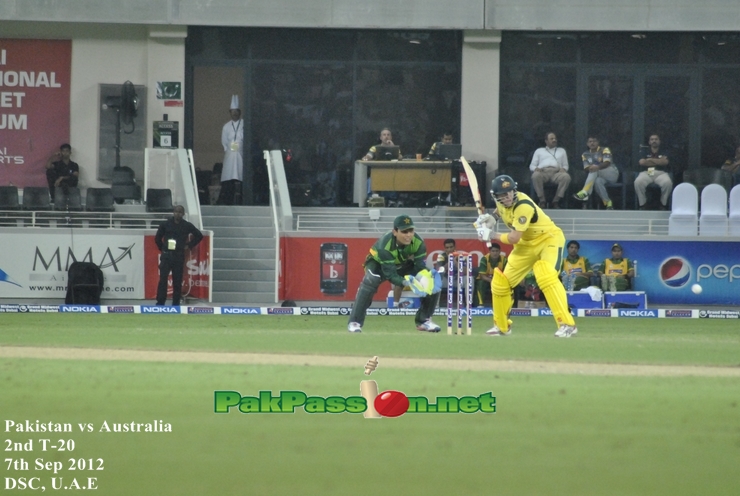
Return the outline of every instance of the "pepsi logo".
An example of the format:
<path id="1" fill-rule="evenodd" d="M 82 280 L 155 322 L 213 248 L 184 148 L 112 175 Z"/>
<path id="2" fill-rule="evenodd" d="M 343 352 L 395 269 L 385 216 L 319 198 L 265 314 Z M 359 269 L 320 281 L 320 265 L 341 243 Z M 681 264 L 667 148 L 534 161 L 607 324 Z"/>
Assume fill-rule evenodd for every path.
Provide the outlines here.
<path id="1" fill-rule="evenodd" d="M 673 288 L 680 288 L 687 284 L 691 278 L 691 267 L 687 261 L 680 257 L 672 257 L 665 260 L 660 267 L 660 277 L 662 282 L 667 286 Z"/>

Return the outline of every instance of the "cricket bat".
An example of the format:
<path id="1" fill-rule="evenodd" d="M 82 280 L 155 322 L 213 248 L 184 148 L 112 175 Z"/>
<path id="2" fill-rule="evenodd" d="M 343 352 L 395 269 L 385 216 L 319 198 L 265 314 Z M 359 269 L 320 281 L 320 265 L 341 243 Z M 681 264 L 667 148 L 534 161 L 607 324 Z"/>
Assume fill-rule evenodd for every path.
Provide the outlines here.
<path id="1" fill-rule="evenodd" d="M 462 155 L 460 159 L 468 179 L 468 181 L 478 213 L 481 215 L 485 214 L 485 207 L 482 203 L 480 194 L 480 190 L 477 182 L 477 178 L 473 170 L 467 160 Z M 486 244 L 490 249 L 491 242 L 487 240 Z"/>
<path id="2" fill-rule="evenodd" d="M 460 159 L 467 176 L 469 185 L 475 202 L 476 208 L 478 211 L 479 215 L 485 214 L 485 207 L 482 203 L 479 188 L 475 174 L 471 167 L 465 158 L 461 155 Z"/>

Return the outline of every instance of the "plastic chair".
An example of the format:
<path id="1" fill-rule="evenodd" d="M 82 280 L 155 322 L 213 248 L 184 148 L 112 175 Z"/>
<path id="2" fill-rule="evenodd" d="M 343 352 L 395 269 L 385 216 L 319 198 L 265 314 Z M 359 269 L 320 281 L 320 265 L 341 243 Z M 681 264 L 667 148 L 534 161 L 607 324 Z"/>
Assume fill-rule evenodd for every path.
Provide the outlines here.
<path id="1" fill-rule="evenodd" d="M 697 236 L 698 232 L 697 228 L 698 222 L 698 192 L 695 186 L 689 183 L 681 183 L 673 189 L 672 196 L 672 210 L 669 219 L 669 235 L 674 236 Z"/>
<path id="2" fill-rule="evenodd" d="M 736 236 L 740 237 L 740 185 L 735 185 L 730 192 L 729 209 L 729 236 Z"/>
<path id="3" fill-rule="evenodd" d="M 141 188 L 135 181 L 135 173 L 130 167 L 122 166 L 124 167 L 114 168 L 112 174 L 112 183 L 111 188 L 115 202 L 118 203 L 122 203 L 126 200 L 141 201 Z"/>
<path id="4" fill-rule="evenodd" d="M 699 222 L 699 236 L 726 236 L 728 228 L 727 205 L 727 192 L 721 184 L 709 184 L 703 190 L 701 194 L 701 212 Z"/>
<path id="5" fill-rule="evenodd" d="M 702 194 L 704 188 L 711 184 L 717 184 L 722 186 L 727 192 L 732 183 L 732 179 L 731 175 L 728 171 L 724 171 L 720 169 L 704 167 L 702 168 L 689 169 L 683 172 L 683 182 L 689 182 L 695 185 L 700 195 Z"/>
<path id="6" fill-rule="evenodd" d="M 13 186 L 0 186 L 0 210 L 16 210 L 20 209 L 20 205 L 18 197 L 18 191 L 17 187 Z"/>
<path id="7" fill-rule="evenodd" d="M 86 210 L 94 212 L 111 212 L 115 211 L 113 194 L 111 188 L 88 188 L 86 194 Z"/>
<path id="8" fill-rule="evenodd" d="M 25 187 L 23 191 L 23 198 L 22 209 L 25 210 L 41 211 L 46 210 L 51 210 L 49 187 Z"/>
<path id="9" fill-rule="evenodd" d="M 170 189 L 160 189 L 148 188 L 146 194 L 146 212 L 172 212 L 173 209 L 172 194 Z"/>
<path id="10" fill-rule="evenodd" d="M 60 211 L 82 211 L 83 209 L 81 201 L 81 194 L 79 188 L 75 187 L 69 187 L 59 186 L 55 188 L 55 200 L 54 209 Z"/>

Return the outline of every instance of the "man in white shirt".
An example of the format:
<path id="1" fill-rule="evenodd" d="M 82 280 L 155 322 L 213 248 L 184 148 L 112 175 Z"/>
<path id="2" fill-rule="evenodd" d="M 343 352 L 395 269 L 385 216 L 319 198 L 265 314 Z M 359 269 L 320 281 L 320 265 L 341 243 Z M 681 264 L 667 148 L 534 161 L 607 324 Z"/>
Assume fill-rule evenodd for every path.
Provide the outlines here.
<path id="1" fill-rule="evenodd" d="M 532 184 L 539 201 L 539 208 L 546 208 L 547 204 L 544 189 L 544 185 L 548 183 L 553 183 L 557 185 L 557 190 L 551 204 L 551 208 L 560 208 L 559 202 L 565 195 L 571 180 L 568 170 L 569 168 L 567 155 L 564 149 L 557 146 L 557 138 L 554 132 L 547 132 L 545 139 L 545 147 L 538 148 L 534 153 L 530 167 L 532 174 Z"/>
<path id="2" fill-rule="evenodd" d="M 231 120 L 223 126 L 221 140 L 224 150 L 223 168 L 221 175 L 221 190 L 218 203 L 221 204 L 233 205 L 236 189 L 239 188 L 243 179 L 243 152 L 244 124 L 239 107 L 238 95 L 233 95 L 230 108 Z"/>

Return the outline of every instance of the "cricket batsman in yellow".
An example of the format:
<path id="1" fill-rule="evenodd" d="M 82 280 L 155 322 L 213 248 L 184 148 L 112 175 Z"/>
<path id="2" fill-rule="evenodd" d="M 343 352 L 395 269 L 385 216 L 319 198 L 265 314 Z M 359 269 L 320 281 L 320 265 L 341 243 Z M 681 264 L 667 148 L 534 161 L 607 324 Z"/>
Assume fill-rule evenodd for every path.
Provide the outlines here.
<path id="1" fill-rule="evenodd" d="M 562 231 L 528 195 L 517 191 L 517 183 L 509 175 L 500 175 L 492 181 L 491 194 L 496 203 L 496 209 L 492 215 L 486 214 L 479 216 L 475 224 L 479 239 L 484 242 L 493 241 L 513 245 L 505 270 L 495 269 L 491 283 L 494 325 L 486 334 L 493 336 L 507 336 L 511 334 L 509 315 L 513 302 L 513 290 L 531 269 L 534 273 L 538 284 L 544 294 L 558 326 L 555 337 L 570 337 L 578 332 L 575 322 L 568 309 L 566 290 L 558 276 L 558 270 L 562 266 L 565 238 Z M 501 234 L 493 231 L 498 217 L 510 228 L 510 232 Z"/>

